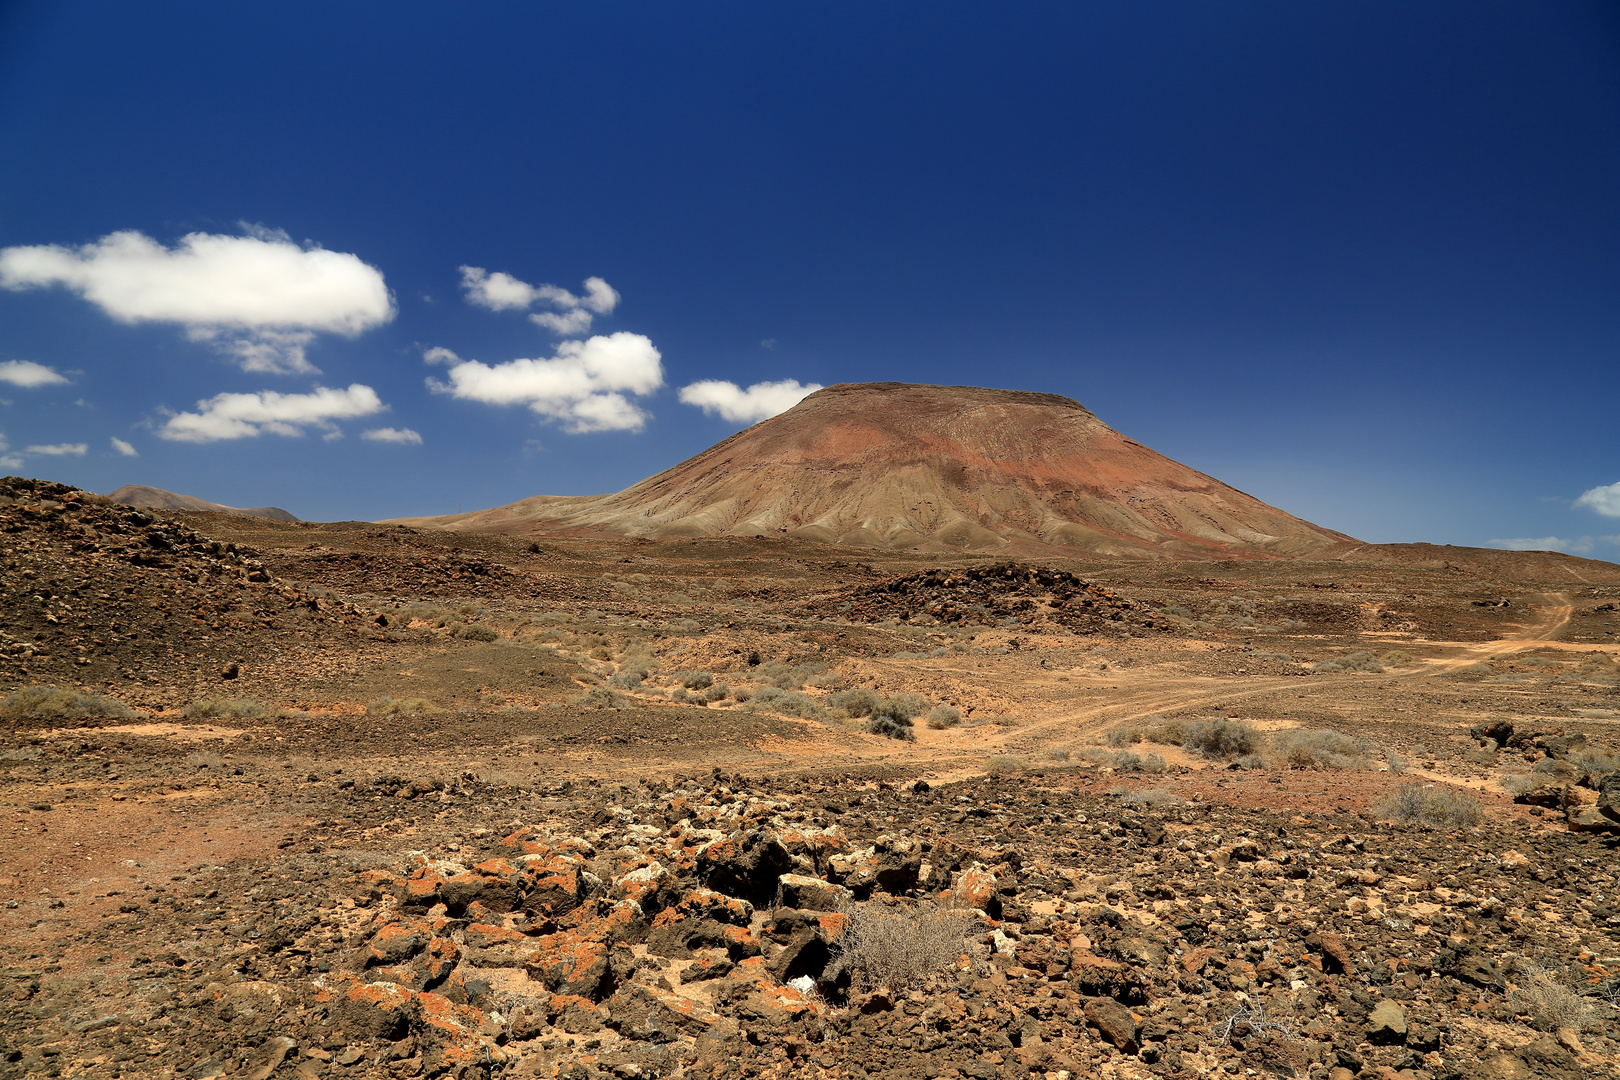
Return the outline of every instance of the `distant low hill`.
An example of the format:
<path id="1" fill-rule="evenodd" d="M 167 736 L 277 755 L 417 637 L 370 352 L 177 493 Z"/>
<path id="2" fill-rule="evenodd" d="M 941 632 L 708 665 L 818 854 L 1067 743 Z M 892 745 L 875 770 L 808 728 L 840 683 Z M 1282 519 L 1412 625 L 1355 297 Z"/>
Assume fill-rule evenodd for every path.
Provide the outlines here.
<path id="1" fill-rule="evenodd" d="M 1129 440 L 1070 398 L 1049 394 L 968 387 L 876 383 L 834 385 L 811 395 L 789 411 L 744 430 L 702 453 L 617 494 L 585 497 L 536 497 L 487 511 L 398 521 L 404 524 L 459 531 L 667 538 L 789 536 L 847 545 L 897 549 L 1006 551 L 1066 549 L 1124 558 L 1301 557 L 1356 541 L 1296 517 Z"/>
<path id="2" fill-rule="evenodd" d="M 295 522 L 301 520 L 288 511 L 275 507 L 238 508 L 206 501 L 198 498 L 143 485 L 126 485 L 109 494 L 114 503 L 144 508 L 163 509 L 219 513 L 251 516 L 280 521 Z"/>

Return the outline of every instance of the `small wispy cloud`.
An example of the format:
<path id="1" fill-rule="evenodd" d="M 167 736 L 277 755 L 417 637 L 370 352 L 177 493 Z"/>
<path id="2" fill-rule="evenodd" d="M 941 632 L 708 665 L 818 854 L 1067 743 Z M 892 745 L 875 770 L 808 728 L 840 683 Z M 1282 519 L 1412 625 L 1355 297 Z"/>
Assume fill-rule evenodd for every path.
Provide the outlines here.
<path id="1" fill-rule="evenodd" d="M 139 457 L 138 451 L 132 444 L 122 439 L 115 437 L 110 437 L 110 443 L 114 451 L 121 456 L 126 457 Z"/>
<path id="2" fill-rule="evenodd" d="M 550 284 L 532 285 L 503 272 L 488 272 L 484 268 L 465 265 L 459 268 L 462 276 L 462 287 L 469 303 L 492 311 L 526 310 L 537 305 L 549 306 L 555 310 L 535 312 L 529 316 L 531 321 L 564 337 L 583 335 L 591 329 L 595 315 L 610 313 L 618 304 L 621 295 L 599 276 L 585 279 L 583 296 Z"/>
<path id="3" fill-rule="evenodd" d="M 732 382 L 721 380 L 703 380 L 683 387 L 679 393 L 679 401 L 701 408 L 706 414 L 717 414 L 734 423 L 752 424 L 787 411 L 806 397 L 822 388 L 821 383 L 801 384 L 795 379 L 787 380 L 755 383 L 744 389 Z"/>
<path id="4" fill-rule="evenodd" d="M 421 445 L 423 441 L 422 436 L 413 429 L 403 428 L 384 427 L 363 431 L 361 438 L 367 440 L 388 443 L 412 445 Z"/>
<path id="5" fill-rule="evenodd" d="M 9 360 L 0 363 L 0 381 L 21 388 L 30 389 L 43 386 L 67 384 L 70 380 L 50 367 L 31 361 Z"/>
<path id="6" fill-rule="evenodd" d="M 1516 551 L 1555 551 L 1574 554 L 1586 554 L 1594 549 L 1594 537 L 1561 538 L 1556 536 L 1539 537 L 1494 539 L 1489 541 L 1489 546 Z"/>
<path id="7" fill-rule="evenodd" d="M 34 455 L 47 456 L 82 456 L 87 453 L 88 445 L 84 443 L 57 443 L 59 444 L 33 445 L 26 447 L 26 453 Z"/>

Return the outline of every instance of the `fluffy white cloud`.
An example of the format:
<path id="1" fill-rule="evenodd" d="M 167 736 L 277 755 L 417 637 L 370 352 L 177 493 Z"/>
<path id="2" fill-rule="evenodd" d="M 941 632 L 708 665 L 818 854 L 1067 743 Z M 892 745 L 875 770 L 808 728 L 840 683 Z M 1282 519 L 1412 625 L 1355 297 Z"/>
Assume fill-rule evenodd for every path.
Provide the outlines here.
<path id="1" fill-rule="evenodd" d="M 26 448 L 26 453 L 44 456 L 82 456 L 87 453 L 88 445 L 83 443 L 61 443 L 45 445 L 31 445 Z"/>
<path id="2" fill-rule="evenodd" d="M 1575 501 L 1574 506 L 1578 508 L 1587 508 L 1607 517 L 1620 517 L 1620 482 L 1605 486 L 1595 487 L 1585 492 Z"/>
<path id="3" fill-rule="evenodd" d="M 301 436 L 305 427 L 313 427 L 325 431 L 329 437 L 338 433 L 333 421 L 375 414 L 386 409 L 372 388 L 358 383 L 342 390 L 319 387 L 309 394 L 283 394 L 271 391 L 252 393 L 223 393 L 197 403 L 198 412 L 182 412 L 171 416 L 158 431 L 160 437 L 174 441 L 202 443 L 258 436 L 266 433 L 287 436 Z"/>
<path id="4" fill-rule="evenodd" d="M 502 405 L 525 404 L 542 416 L 563 422 L 574 433 L 611 430 L 638 430 L 644 426 L 646 414 L 624 395 L 648 395 L 663 385 L 664 378 L 660 353 L 646 336 L 625 332 L 609 335 L 559 343 L 554 358 L 518 359 L 492 366 L 472 359 L 455 363 L 448 372 L 448 382 L 427 379 L 430 389 L 464 399 Z"/>
<path id="5" fill-rule="evenodd" d="M 557 310 L 537 312 L 530 316 L 531 321 L 562 336 L 576 336 L 591 330 L 594 314 L 609 314 L 619 302 L 620 296 L 603 278 L 591 277 L 584 282 L 584 296 L 579 296 L 551 284 L 531 285 L 503 272 L 488 273 L 483 267 L 460 266 L 463 290 L 469 303 L 494 311 L 511 310 L 526 310 L 538 304 L 551 306 Z"/>
<path id="6" fill-rule="evenodd" d="M 460 357 L 450 349 L 442 347 L 433 347 L 424 351 L 423 356 L 424 361 L 430 364 L 453 364 L 460 362 Z"/>
<path id="7" fill-rule="evenodd" d="M 304 352 L 317 331 L 352 336 L 390 320 L 396 311 L 381 272 L 354 255 L 295 244 L 284 232 L 251 227 L 243 237 L 192 232 L 171 249 L 135 230 L 117 232 L 75 249 L 60 245 L 19 246 L 0 249 L 0 287 L 15 290 L 60 285 L 80 294 L 117 320 L 129 323 L 165 322 L 183 325 L 193 340 L 206 341 L 235 358 L 245 370 L 285 374 L 314 372 Z"/>
<path id="8" fill-rule="evenodd" d="M 0 381 L 22 388 L 31 388 L 50 385 L 66 384 L 70 381 L 50 367 L 29 361 L 9 360 L 0 363 Z"/>
<path id="9" fill-rule="evenodd" d="M 384 427 L 365 431 L 361 437 L 367 440 L 390 443 L 420 445 L 423 441 L 421 435 L 413 429 L 405 428 Z"/>
<path id="10" fill-rule="evenodd" d="M 762 382 L 751 385 L 745 390 L 730 381 L 716 380 L 703 380 L 681 388 L 679 398 L 683 403 L 699 407 L 707 414 L 717 414 L 734 423 L 752 424 L 787 411 L 808 395 L 823 388 L 820 383 L 802 385 L 794 378 L 772 382 Z"/>
<path id="11" fill-rule="evenodd" d="M 129 457 L 135 457 L 139 456 L 138 452 L 132 444 L 116 437 L 111 437 L 110 442 L 111 446 L 120 456 Z"/>

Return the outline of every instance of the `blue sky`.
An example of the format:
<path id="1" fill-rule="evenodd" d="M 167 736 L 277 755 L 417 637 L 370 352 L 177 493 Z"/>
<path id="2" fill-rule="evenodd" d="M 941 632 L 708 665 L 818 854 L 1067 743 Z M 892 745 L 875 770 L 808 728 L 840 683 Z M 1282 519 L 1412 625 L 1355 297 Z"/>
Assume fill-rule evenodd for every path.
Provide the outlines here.
<path id="1" fill-rule="evenodd" d="M 0 468 L 105 490 L 136 481 L 238 505 L 278 504 L 308 519 L 370 518 L 482 508 L 526 496 L 614 491 L 702 449 L 817 383 L 882 380 L 999 386 L 1068 394 L 1132 437 L 1299 515 L 1372 541 L 1533 542 L 1620 557 L 1620 369 L 1620 17 L 1605 3 L 670 4 L 9 3 L 0 15 Z"/>

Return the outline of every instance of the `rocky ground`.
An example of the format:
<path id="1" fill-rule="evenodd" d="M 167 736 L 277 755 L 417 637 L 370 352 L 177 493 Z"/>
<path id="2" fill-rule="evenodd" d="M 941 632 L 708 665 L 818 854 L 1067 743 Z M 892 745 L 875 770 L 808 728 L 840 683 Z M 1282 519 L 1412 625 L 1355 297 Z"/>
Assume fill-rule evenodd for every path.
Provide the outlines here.
<path id="1" fill-rule="evenodd" d="M 1490 560 L 1150 565 L 852 560 L 847 550 L 791 541 L 659 544 L 452 536 L 352 523 L 316 525 L 110 507 L 68 489 L 11 480 L 0 512 L 0 580 L 9 642 L 0 719 L 0 798 L 9 817 L 0 1076 L 826 1076 L 1015 1076 L 1612 1077 L 1620 1050 L 1620 942 L 1614 585 L 1583 563 L 1581 582 Z M 1395 812 L 1426 791 L 1473 810 L 1444 820 Z M 902 739 L 868 733 L 885 716 Z"/>

